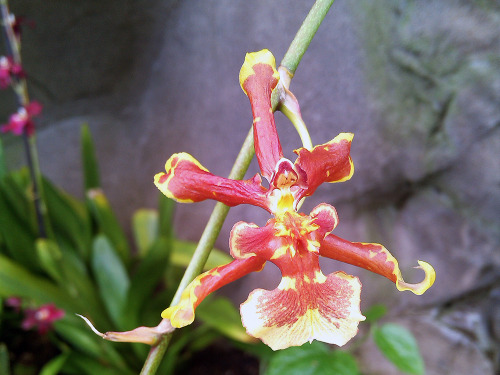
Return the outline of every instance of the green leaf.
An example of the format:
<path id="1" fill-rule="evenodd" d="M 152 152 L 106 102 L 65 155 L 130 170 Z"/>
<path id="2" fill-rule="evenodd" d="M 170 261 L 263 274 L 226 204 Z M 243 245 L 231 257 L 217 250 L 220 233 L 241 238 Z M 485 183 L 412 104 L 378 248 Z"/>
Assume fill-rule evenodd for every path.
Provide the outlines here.
<path id="1" fill-rule="evenodd" d="M 29 178 L 25 169 L 21 171 L 9 174 L 0 180 L 0 232 L 2 236 L 9 254 L 13 259 L 34 270 L 38 269 L 38 261 L 34 247 L 34 242 L 37 236 L 36 231 L 34 215 L 34 208 L 31 200 L 28 199 L 29 189 Z"/>
<path id="2" fill-rule="evenodd" d="M 133 218 L 133 226 L 134 236 L 136 243 L 137 248 L 140 256 L 144 256 L 152 244 L 158 236 L 158 212 L 154 210 L 146 209 L 139 209 L 134 213 Z"/>
<path id="3" fill-rule="evenodd" d="M 39 374 L 40 375 L 55 375 L 59 374 L 61 370 L 68 358 L 69 354 L 69 351 L 68 353 L 64 353 L 58 356 L 57 356 L 44 365 Z"/>
<path id="4" fill-rule="evenodd" d="M 349 353 L 338 351 L 330 351 L 325 344 L 316 341 L 311 344 L 305 344 L 300 347 L 293 347 L 279 351 L 273 356 L 264 375 L 327 375 L 331 374 L 340 375 L 359 375 L 358 367 L 354 358 Z"/>
<path id="5" fill-rule="evenodd" d="M 425 373 L 424 363 L 419 350 L 418 345 L 412 333 L 405 328 L 397 324 L 387 323 L 379 328 L 377 327 L 374 331 L 373 337 L 376 344 L 379 349 L 387 359 L 391 361 L 397 368 L 406 373 L 420 375 Z"/>
<path id="6" fill-rule="evenodd" d="M 385 305 L 379 304 L 374 304 L 367 309 L 369 310 L 364 311 L 363 314 L 366 318 L 366 322 L 368 322 L 372 323 L 377 321 L 387 314 L 387 308 Z"/>
<path id="7" fill-rule="evenodd" d="M 86 191 L 100 187 L 99 169 L 97 159 L 95 153 L 94 146 L 89 127 L 86 123 L 81 129 L 81 136 L 82 158 L 83 169 L 84 179 L 84 187 Z"/>
<path id="8" fill-rule="evenodd" d="M 129 369 L 121 368 L 119 369 L 110 365 L 108 361 L 94 359 L 91 357 L 75 352 L 71 352 L 63 368 L 63 373 L 83 375 L 130 375 L 138 373 Z"/>
<path id="9" fill-rule="evenodd" d="M 226 298 L 219 297 L 213 299 L 205 300 L 196 310 L 197 317 L 206 324 L 228 337 L 237 341 L 244 342 L 255 342 L 255 339 L 247 334 L 245 329 L 242 325 L 240 315 L 238 311 L 231 302 Z"/>
<path id="10" fill-rule="evenodd" d="M 6 375 L 10 374 L 9 354 L 8 351 L 7 347 L 4 343 L 0 343 L 0 374 L 4 374 Z"/>
<path id="11" fill-rule="evenodd" d="M 94 334 L 81 319 L 75 315 L 67 316 L 62 320 L 55 322 L 54 327 L 56 331 L 65 341 L 69 343 L 80 352 L 98 359 L 104 360 L 114 366 L 121 368 L 125 368 L 125 362 L 121 355 L 117 351 L 117 346 L 108 341 L 102 340 L 102 338 Z"/>
<path id="12" fill-rule="evenodd" d="M 154 243 L 139 264 L 131 280 L 130 287 L 128 293 L 128 299 L 126 315 L 127 315 L 127 322 L 133 326 L 138 324 L 139 313 L 144 304 L 148 304 L 147 300 L 151 298 L 154 290 L 162 280 L 169 263 L 171 247 L 171 241 L 164 238 L 160 237 Z"/>
<path id="13" fill-rule="evenodd" d="M 72 299 L 77 299 L 86 306 L 84 310 L 78 312 L 82 314 L 90 314 L 91 316 L 98 317 L 99 322 L 104 322 L 103 317 L 104 311 L 100 300 L 97 293 L 97 289 L 89 277 L 86 267 L 80 258 L 76 255 L 74 251 L 69 251 L 59 247 L 54 241 L 43 239 L 39 239 L 36 243 L 37 252 L 39 256 L 40 263 L 46 272 L 59 284 L 62 289 L 66 290 Z"/>
<path id="14" fill-rule="evenodd" d="M 175 366 L 180 362 L 182 357 L 180 354 L 190 343 L 194 341 L 199 337 L 205 335 L 207 332 L 207 328 L 204 326 L 200 326 L 193 329 L 184 330 L 183 334 L 178 336 L 176 340 L 171 343 L 160 366 L 158 373 L 164 375 L 172 375 L 177 373 Z"/>
<path id="15" fill-rule="evenodd" d="M 85 310 L 79 300 L 70 298 L 67 293 L 42 277 L 36 276 L 25 268 L 5 256 L 0 255 L 0 296 L 7 297 L 16 296 L 28 298 L 32 299 L 40 304 L 53 302 L 58 307 L 71 312 L 81 312 Z"/>
<path id="16" fill-rule="evenodd" d="M 128 241 L 123 230 L 120 225 L 118 220 L 113 211 L 104 193 L 99 189 L 92 189 L 87 192 L 88 201 L 92 213 L 102 234 L 104 234 L 110 241 L 125 264 L 128 265 L 130 258 L 130 250 Z"/>
<path id="17" fill-rule="evenodd" d="M 0 141 L 0 179 L 7 174 L 7 167 L 4 152 L 3 144 L 1 138 Z"/>
<path id="18" fill-rule="evenodd" d="M 185 268 L 189 263 L 192 257 L 197 246 L 197 244 L 193 242 L 179 240 L 175 239 L 173 243 L 173 247 L 172 251 L 171 262 L 173 265 L 178 266 Z M 215 267 L 226 264 L 234 260 L 231 256 L 221 251 L 222 250 L 213 249 L 204 267 L 204 271 L 209 270 Z"/>
<path id="19" fill-rule="evenodd" d="M 99 287 L 99 292 L 104 303 L 111 317 L 118 327 L 122 327 L 123 313 L 126 307 L 128 289 L 130 282 L 125 268 L 121 260 L 115 251 L 110 242 L 105 236 L 101 235 L 95 238 L 93 246 L 92 261 L 92 266 L 95 278 Z"/>
<path id="20" fill-rule="evenodd" d="M 43 239 L 38 239 L 36 242 L 36 250 L 42 267 L 47 274 L 54 280 L 60 284 L 64 284 L 64 280 L 60 266 L 62 257 L 62 253 L 61 252 L 56 244 L 49 240 Z"/>
<path id="21" fill-rule="evenodd" d="M 84 204 L 78 201 L 55 186 L 47 179 L 43 179 L 43 189 L 50 221 L 52 225 L 55 237 L 62 244 L 67 244 L 68 248 L 78 249 L 78 251 L 86 260 L 90 254 L 88 254 L 91 242 L 91 235 L 90 220 L 88 212 Z"/>
<path id="22" fill-rule="evenodd" d="M 173 236 L 175 204 L 174 200 L 168 198 L 160 193 L 158 205 L 159 209 L 159 222 L 158 226 L 159 234 L 167 238 L 171 238 Z"/>

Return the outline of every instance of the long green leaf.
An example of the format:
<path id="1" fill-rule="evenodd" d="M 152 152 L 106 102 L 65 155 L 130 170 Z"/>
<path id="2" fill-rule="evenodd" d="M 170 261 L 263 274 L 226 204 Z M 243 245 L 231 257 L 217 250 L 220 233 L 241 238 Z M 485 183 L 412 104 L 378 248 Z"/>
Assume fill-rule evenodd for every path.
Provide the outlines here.
<path id="1" fill-rule="evenodd" d="M 273 356 L 264 375 L 326 375 L 330 374 L 341 375 L 359 375 L 359 370 L 355 360 L 351 355 L 345 352 L 337 351 L 330 352 L 326 345 L 318 342 L 314 342 L 311 344 L 305 344 L 300 347 L 292 347 L 278 352 Z"/>
<path id="2" fill-rule="evenodd" d="M 86 355 L 74 352 L 71 352 L 63 368 L 63 373 L 83 375 L 130 375 L 138 373 L 129 369 L 117 368 L 113 366 L 109 363 L 94 359 Z"/>
<path id="3" fill-rule="evenodd" d="M 106 235 L 121 258 L 125 265 L 128 265 L 130 260 L 130 250 L 128 241 L 123 230 L 120 225 L 118 220 L 113 211 L 104 193 L 99 189 L 92 189 L 87 192 L 88 202 L 90 206 L 92 214 L 95 219 L 102 234 Z"/>
<path id="4" fill-rule="evenodd" d="M 58 307 L 70 312 L 79 312 L 83 313 L 87 310 L 80 304 L 80 301 L 70 298 L 68 294 L 54 284 L 41 277 L 35 275 L 17 263 L 5 256 L 0 255 L 0 296 L 7 297 L 16 296 L 29 298 L 40 303 L 55 303 Z"/>
<path id="5" fill-rule="evenodd" d="M 68 358 L 69 354 L 69 352 L 58 355 L 54 358 L 44 365 L 39 374 L 40 375 L 55 375 L 59 374 L 62 368 L 66 362 Z"/>
<path id="6" fill-rule="evenodd" d="M 86 308 L 85 313 L 95 318 L 100 322 L 108 322 L 105 318 L 105 313 L 95 285 L 90 278 L 87 272 L 85 265 L 75 252 L 61 248 L 53 241 L 44 239 L 40 239 L 35 243 L 41 264 L 45 271 L 59 284 L 60 288 L 66 290 L 69 295 L 73 299 L 78 299 Z M 83 314 L 84 312 L 78 312 Z"/>
<path id="7" fill-rule="evenodd" d="M 172 265 L 183 267 L 187 267 L 193 255 L 197 245 L 192 242 L 179 240 L 175 239 L 173 243 L 173 247 L 172 251 L 171 260 Z M 233 259 L 231 256 L 221 251 L 222 250 L 213 249 L 204 267 L 204 270 L 208 270 L 218 266 L 226 264 L 232 261 Z"/>
<path id="8" fill-rule="evenodd" d="M 255 339 L 247 334 L 245 329 L 242 325 L 240 315 L 233 303 L 226 298 L 220 297 L 207 300 L 205 300 L 196 310 L 197 317 L 206 324 L 215 329 L 224 335 L 234 340 L 247 343 L 251 342 L 255 342 Z"/>
<path id="9" fill-rule="evenodd" d="M 87 124 L 86 124 L 81 127 L 81 136 L 82 158 L 83 169 L 84 179 L 84 187 L 86 191 L 100 187 L 99 169 L 97 159 L 95 153 L 94 146 L 89 127 Z"/>
<path id="10" fill-rule="evenodd" d="M 131 280 L 130 287 L 128 293 L 127 312 L 127 322 L 133 326 L 138 325 L 138 320 L 140 311 L 143 306 L 148 303 L 147 299 L 150 299 L 155 289 L 162 280 L 169 263 L 171 247 L 171 241 L 164 238 L 160 237 L 150 248 L 138 266 Z"/>
<path id="11" fill-rule="evenodd" d="M 9 355 L 7 346 L 3 343 L 0 343 L 0 374 L 3 375 L 9 375 L 10 373 Z"/>
<path id="12" fill-rule="evenodd" d="M 0 179 L 7 174 L 7 166 L 5 158 L 3 144 L 1 138 L 0 141 Z"/>
<path id="13" fill-rule="evenodd" d="M 108 312 L 115 323 L 118 327 L 123 328 L 123 315 L 126 308 L 127 296 L 130 283 L 124 264 L 117 254 L 109 240 L 105 236 L 101 235 L 95 238 L 93 246 L 92 261 L 93 272 L 99 288 L 99 292 Z"/>
<path id="14" fill-rule="evenodd" d="M 140 209 L 135 212 L 133 216 L 133 226 L 134 236 L 137 248 L 140 256 L 144 256 L 150 247 L 158 236 L 158 212 L 154 210 L 148 209 Z"/>
<path id="15" fill-rule="evenodd" d="M 78 201 L 55 186 L 47 179 L 43 179 L 43 189 L 47 207 L 49 219 L 52 224 L 55 237 L 62 244 L 66 244 L 69 249 L 77 249 L 84 259 L 88 259 L 91 240 L 90 218 L 87 209 L 84 204 Z"/>
<path id="16" fill-rule="evenodd" d="M 116 345 L 107 341 L 96 335 L 90 330 L 80 318 L 75 316 L 67 316 L 65 319 L 58 321 L 54 324 L 54 328 L 61 337 L 79 351 L 94 358 L 110 363 L 115 367 L 120 368 L 126 368 L 125 362 L 122 356 L 118 353 Z"/>
<path id="17" fill-rule="evenodd" d="M 405 328 L 399 325 L 391 323 L 387 323 L 382 326 L 374 330 L 373 338 L 377 346 L 384 356 L 394 364 L 397 368 L 406 373 L 420 375 L 425 374 L 425 366 L 419 350 L 418 345 L 412 333 Z"/>
<path id="18" fill-rule="evenodd" d="M 9 174 L 0 180 L 0 232 L 9 254 L 12 258 L 33 270 L 38 269 L 38 262 L 34 246 L 34 242 L 36 238 L 36 230 L 34 224 L 33 206 L 28 198 L 28 191 L 29 183 L 27 174 L 22 171 Z"/>
<path id="19" fill-rule="evenodd" d="M 62 258 L 62 254 L 57 245 L 49 240 L 44 239 L 40 239 L 36 241 L 36 249 L 41 266 L 48 275 L 55 281 L 59 284 L 65 285 L 65 281 L 60 266 Z"/>
<path id="20" fill-rule="evenodd" d="M 176 204 L 173 200 L 168 198 L 164 195 L 160 193 L 158 205 L 159 209 L 159 222 L 158 226 L 159 234 L 167 238 L 173 237 L 173 228 L 174 216 Z"/>

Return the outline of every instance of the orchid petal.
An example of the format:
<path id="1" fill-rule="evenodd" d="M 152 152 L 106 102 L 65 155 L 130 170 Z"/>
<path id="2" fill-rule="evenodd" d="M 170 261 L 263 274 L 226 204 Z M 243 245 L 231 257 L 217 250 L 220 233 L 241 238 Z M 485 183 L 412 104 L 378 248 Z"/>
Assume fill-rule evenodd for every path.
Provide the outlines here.
<path id="1" fill-rule="evenodd" d="M 268 181 L 270 181 L 276 165 L 283 156 L 281 145 L 277 134 L 271 102 L 271 96 L 273 91 L 277 85 L 279 80 L 279 74 L 277 71 L 274 57 L 269 50 L 260 50 L 262 51 L 246 54 L 245 61 L 240 71 L 239 79 L 242 88 L 249 98 L 253 115 L 254 139 L 255 151 L 262 174 Z"/>
<path id="2" fill-rule="evenodd" d="M 240 204 L 252 204 L 267 209 L 267 203 L 266 190 L 261 184 L 261 178 L 257 175 L 252 179 L 240 181 L 219 177 L 212 174 L 195 159 L 190 154 L 184 153 L 179 153 L 171 156 L 167 161 L 165 167 L 167 173 L 159 173 L 155 175 L 154 182 L 161 192 L 170 198 L 183 203 L 197 202 L 209 199 L 216 200 L 230 206 L 234 206 Z"/>
<path id="3" fill-rule="evenodd" d="M 284 277 L 278 288 L 272 291 L 260 289 L 254 290 L 240 308 L 243 324 L 249 334 L 260 339 L 274 350 L 282 349 L 292 346 L 299 346 L 307 342 L 317 340 L 342 346 L 356 334 L 359 321 L 364 320 L 359 308 L 361 284 L 357 278 L 341 272 L 330 274 L 327 278 L 320 272 L 315 280 Z"/>
<path id="4" fill-rule="evenodd" d="M 278 241 L 275 237 L 275 230 L 272 219 L 266 226 L 261 228 L 254 224 L 253 223 L 239 222 L 234 225 L 230 235 L 230 242 L 231 256 L 236 259 L 245 259 L 255 256 L 259 256 L 269 260 L 273 254 L 273 244 Z"/>
<path id="5" fill-rule="evenodd" d="M 431 264 L 418 260 L 419 267 L 425 272 L 424 280 L 415 284 L 411 284 L 404 281 L 399 268 L 398 262 L 389 252 L 385 247 L 379 244 L 350 242 L 331 234 L 325 238 L 320 249 L 320 255 L 370 270 L 387 278 L 395 283 L 398 290 L 402 291 L 409 290 L 418 295 L 423 294 L 426 290 L 432 286 L 435 280 L 435 272 Z"/>
<path id="6" fill-rule="evenodd" d="M 318 232 L 323 238 L 328 234 L 335 229 L 339 221 L 338 216 L 336 209 L 332 206 L 325 203 L 322 203 L 317 206 L 311 211 L 310 215 L 314 220 L 314 224 L 319 226 Z"/>
<path id="7" fill-rule="evenodd" d="M 217 267 L 198 276 L 189 284 L 183 292 L 179 303 L 164 310 L 161 315 L 163 319 L 169 319 L 173 327 L 180 328 L 190 324 L 194 321 L 196 307 L 200 304 L 205 297 L 217 289 L 246 275 L 249 273 L 262 270 L 266 260 L 256 256 L 245 259 L 241 259 L 235 260 L 229 264 Z"/>
<path id="8" fill-rule="evenodd" d="M 341 133 L 328 143 L 316 146 L 310 151 L 304 148 L 293 151 L 299 155 L 294 165 L 301 168 L 307 175 L 307 189 L 300 196 L 308 196 L 312 195 L 318 186 L 324 182 L 342 182 L 350 179 L 354 172 L 354 166 L 350 154 L 350 148 L 353 137 L 353 133 Z"/>

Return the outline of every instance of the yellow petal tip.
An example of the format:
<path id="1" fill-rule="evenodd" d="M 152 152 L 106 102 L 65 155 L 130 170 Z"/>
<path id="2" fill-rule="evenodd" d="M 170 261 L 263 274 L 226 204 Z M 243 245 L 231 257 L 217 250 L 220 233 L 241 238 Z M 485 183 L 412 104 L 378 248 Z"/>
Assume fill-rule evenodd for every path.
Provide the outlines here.
<path id="1" fill-rule="evenodd" d="M 425 273 L 424 281 L 423 279 L 420 283 L 413 284 L 407 283 L 400 277 L 396 283 L 397 289 L 401 291 L 408 290 L 412 291 L 415 295 L 421 295 L 434 284 L 436 275 L 433 267 L 429 263 L 419 260 L 418 262 L 419 266 L 415 268 L 421 268 Z"/>
<path id="2" fill-rule="evenodd" d="M 251 52 L 246 54 L 245 59 L 240 71 L 239 75 L 239 79 L 240 85 L 245 92 L 243 85 L 247 78 L 255 73 L 253 69 L 254 65 L 259 64 L 266 64 L 271 66 L 274 72 L 273 75 L 276 79 L 279 79 L 279 74 L 276 68 L 276 64 L 275 59 L 272 53 L 268 49 L 264 49 L 257 52 Z"/>

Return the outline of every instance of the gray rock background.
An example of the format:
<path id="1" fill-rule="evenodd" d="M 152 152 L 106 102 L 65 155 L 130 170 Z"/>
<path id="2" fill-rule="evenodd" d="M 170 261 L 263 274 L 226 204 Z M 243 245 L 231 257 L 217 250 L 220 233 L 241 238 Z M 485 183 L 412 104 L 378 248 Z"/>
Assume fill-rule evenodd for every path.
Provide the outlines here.
<path id="1" fill-rule="evenodd" d="M 430 262 L 437 271 L 437 283 L 422 297 L 398 292 L 388 280 L 329 260 L 323 262 L 325 273 L 340 269 L 359 275 L 363 284 L 362 309 L 379 302 L 391 306 L 389 320 L 405 324 L 418 338 L 429 375 L 460 374 L 494 374 L 499 371 L 500 309 L 500 2 L 483 0 L 405 0 L 354 1 L 336 0 L 300 65 L 291 87 L 299 101 L 314 144 L 324 143 L 343 131 L 355 132 L 352 153 L 357 172 L 349 182 L 324 186 L 302 208 L 307 211 L 322 201 L 335 205 L 341 218 L 335 233 L 351 241 L 382 242 L 398 259 L 407 281 L 418 281 L 422 275 L 413 269 L 418 258 Z M 77 196 L 83 196 L 78 140 L 81 123 L 89 122 L 96 142 L 104 188 L 125 226 L 129 227 L 131 214 L 140 207 L 155 207 L 158 193 L 151 180 L 173 152 L 188 151 L 214 173 L 226 176 L 252 122 L 250 106 L 238 83 L 238 73 L 246 52 L 269 48 L 280 61 L 313 1 L 162 0 L 15 1 L 11 3 L 12 10 L 37 22 L 35 29 L 24 28 L 23 56 L 32 96 L 46 105 L 39 123 L 38 140 L 42 170 L 59 185 Z M 205 202 L 178 206 L 175 229 L 181 238 L 198 239 L 214 204 Z M 239 304 L 254 287 L 274 288 L 280 277 L 271 265 L 262 274 L 252 275 L 225 289 Z M 264 224 L 269 215 L 256 207 L 232 208 L 217 245 L 227 251 L 229 232 L 234 222 L 244 220 Z M 365 374 L 398 374 L 369 342 L 358 350 Z M 299 147 L 300 140 L 281 114 L 276 115 L 284 151 Z M 25 161 L 18 139 L 6 138 L 11 167 L 22 165 Z M 9 93 L 2 92 L 0 114 L 4 120 L 13 109 Z M 248 175 L 256 174 L 257 166 L 254 161 Z"/>

